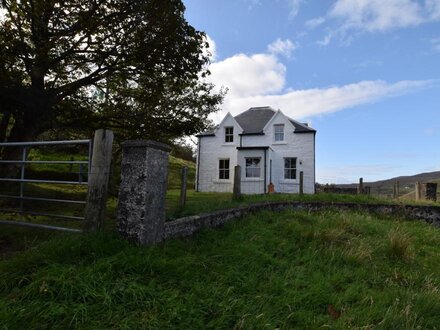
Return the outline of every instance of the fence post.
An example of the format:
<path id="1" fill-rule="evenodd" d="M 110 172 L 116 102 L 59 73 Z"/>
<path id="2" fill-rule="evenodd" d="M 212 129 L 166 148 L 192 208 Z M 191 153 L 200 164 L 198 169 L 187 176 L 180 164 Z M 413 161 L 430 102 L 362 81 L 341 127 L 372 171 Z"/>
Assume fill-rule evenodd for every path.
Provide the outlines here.
<path id="1" fill-rule="evenodd" d="M 396 181 L 393 187 L 393 197 L 396 199 L 398 199 L 400 195 L 400 185 L 399 181 Z"/>
<path id="2" fill-rule="evenodd" d="M 304 192 L 304 178 L 303 171 L 300 171 L 299 184 L 299 193 L 301 196 Z"/>
<path id="3" fill-rule="evenodd" d="M 358 190 L 358 194 L 363 194 L 363 178 L 360 178 L 359 181 Z"/>
<path id="4" fill-rule="evenodd" d="M 234 168 L 234 175 L 233 194 L 233 200 L 239 200 L 241 197 L 241 166 L 237 165 Z"/>
<path id="5" fill-rule="evenodd" d="M 416 182 L 415 185 L 415 198 L 416 202 L 419 202 L 421 198 L 421 187 L 420 182 Z"/>
<path id="6" fill-rule="evenodd" d="M 124 238 L 139 245 L 155 244 L 163 240 L 165 217 L 165 202 L 167 185 L 168 163 L 168 158 L 171 148 L 165 144 L 153 141 L 127 141 L 122 144 L 123 155 L 121 169 L 121 182 L 119 192 L 119 198 L 117 214 L 117 228 L 120 235 Z"/>
<path id="7" fill-rule="evenodd" d="M 89 171 L 87 200 L 85 210 L 85 216 L 84 231 L 92 231 L 102 228 L 105 215 L 107 193 L 108 187 L 111 160 L 112 154 L 113 132 L 110 130 L 102 129 L 95 131 L 91 164 Z"/>
<path id="8" fill-rule="evenodd" d="M 181 171 L 181 182 L 180 201 L 180 207 L 182 208 L 184 207 L 186 203 L 187 185 L 187 179 L 188 167 L 184 166 Z"/>

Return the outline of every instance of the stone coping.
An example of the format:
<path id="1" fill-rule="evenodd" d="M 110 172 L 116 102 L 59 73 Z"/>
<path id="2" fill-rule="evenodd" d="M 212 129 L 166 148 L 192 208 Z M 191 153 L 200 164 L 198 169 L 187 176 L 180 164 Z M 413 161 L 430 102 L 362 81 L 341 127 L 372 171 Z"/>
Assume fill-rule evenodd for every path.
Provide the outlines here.
<path id="1" fill-rule="evenodd" d="M 162 150 L 167 152 L 171 151 L 171 147 L 167 144 L 150 140 L 129 140 L 122 143 L 122 148 L 143 148 L 147 147 Z"/>
<path id="2" fill-rule="evenodd" d="M 171 221 L 165 223 L 164 239 L 176 237 L 185 237 L 190 236 L 205 228 L 212 228 L 217 227 L 229 222 L 240 219 L 248 215 L 265 210 L 274 211 L 296 210 L 319 211 L 331 209 L 350 210 L 357 210 L 386 215 L 395 214 L 412 219 L 424 221 L 437 227 L 440 227 L 440 206 L 409 205 L 395 204 L 378 204 L 356 203 L 324 202 L 308 202 L 294 201 L 290 202 L 283 201 L 279 202 L 268 202 L 258 203 L 232 209 L 221 210 L 185 217 Z"/>

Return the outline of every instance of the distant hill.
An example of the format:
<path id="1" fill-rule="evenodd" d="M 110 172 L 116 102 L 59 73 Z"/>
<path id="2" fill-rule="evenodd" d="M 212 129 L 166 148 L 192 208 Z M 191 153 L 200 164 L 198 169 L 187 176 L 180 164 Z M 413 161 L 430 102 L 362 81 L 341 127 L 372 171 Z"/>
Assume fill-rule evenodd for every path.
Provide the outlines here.
<path id="1" fill-rule="evenodd" d="M 387 195 L 391 195 L 393 192 L 394 183 L 399 182 L 401 194 L 406 194 L 413 190 L 416 182 L 426 183 L 429 182 L 436 182 L 440 183 L 440 171 L 436 171 L 434 172 L 422 173 L 410 176 L 401 176 L 385 180 L 382 180 L 374 182 L 365 182 L 364 185 L 371 187 L 371 192 L 374 194 Z M 335 185 L 338 187 L 352 188 L 357 187 L 358 182 L 351 184 L 343 184 Z"/>

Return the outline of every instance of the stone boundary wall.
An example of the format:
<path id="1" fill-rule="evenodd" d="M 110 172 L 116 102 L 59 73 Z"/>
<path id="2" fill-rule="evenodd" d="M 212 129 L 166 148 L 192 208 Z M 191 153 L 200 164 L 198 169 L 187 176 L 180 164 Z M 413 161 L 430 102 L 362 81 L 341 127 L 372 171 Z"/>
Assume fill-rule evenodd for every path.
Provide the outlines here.
<path id="1" fill-rule="evenodd" d="M 205 228 L 211 228 L 220 226 L 228 222 L 240 219 L 251 214 L 266 210 L 278 212 L 288 210 L 322 211 L 332 209 L 362 211 L 382 215 L 386 215 L 395 214 L 409 219 L 420 220 L 424 221 L 437 227 L 440 227 L 440 206 L 426 206 L 406 205 L 343 203 L 318 202 L 266 202 L 233 209 L 223 210 L 192 216 L 182 218 L 165 223 L 164 239 L 179 237 L 187 237 L 192 235 Z"/>
<path id="2" fill-rule="evenodd" d="M 343 194 L 357 195 L 358 193 L 358 188 L 352 188 L 334 187 L 330 186 L 328 187 L 324 186 L 322 189 L 322 191 L 326 193 Z"/>

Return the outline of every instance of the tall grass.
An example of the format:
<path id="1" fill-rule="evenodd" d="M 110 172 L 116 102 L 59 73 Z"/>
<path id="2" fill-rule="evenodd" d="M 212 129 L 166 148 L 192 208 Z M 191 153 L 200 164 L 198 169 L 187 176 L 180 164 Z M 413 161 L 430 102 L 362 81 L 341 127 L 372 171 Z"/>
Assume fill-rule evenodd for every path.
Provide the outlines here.
<path id="1" fill-rule="evenodd" d="M 408 260 L 412 258 L 411 241 L 409 235 L 399 228 L 395 228 L 390 231 L 388 235 L 389 240 L 388 243 L 388 254 L 390 258 L 400 260 Z"/>

